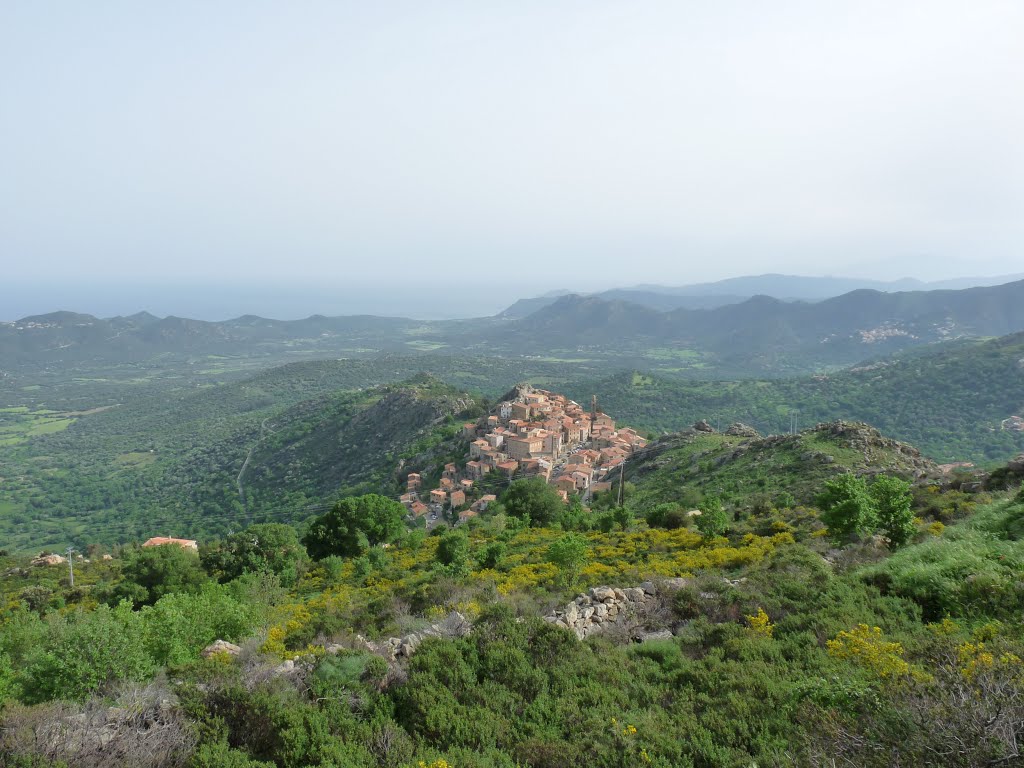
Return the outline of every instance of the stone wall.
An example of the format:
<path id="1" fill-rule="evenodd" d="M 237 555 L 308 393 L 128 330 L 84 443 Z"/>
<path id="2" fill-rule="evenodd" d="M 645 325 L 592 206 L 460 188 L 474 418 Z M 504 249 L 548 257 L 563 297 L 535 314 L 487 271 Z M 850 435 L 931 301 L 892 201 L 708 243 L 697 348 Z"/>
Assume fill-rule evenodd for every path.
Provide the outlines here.
<path id="1" fill-rule="evenodd" d="M 580 640 L 602 632 L 614 631 L 643 639 L 648 638 L 651 621 L 657 619 L 656 615 L 665 604 L 664 598 L 670 593 L 687 585 L 687 579 L 673 578 L 657 583 L 647 581 L 637 587 L 623 588 L 604 586 L 595 587 L 577 597 L 574 601 L 544 617 L 545 621 L 572 630 Z"/>

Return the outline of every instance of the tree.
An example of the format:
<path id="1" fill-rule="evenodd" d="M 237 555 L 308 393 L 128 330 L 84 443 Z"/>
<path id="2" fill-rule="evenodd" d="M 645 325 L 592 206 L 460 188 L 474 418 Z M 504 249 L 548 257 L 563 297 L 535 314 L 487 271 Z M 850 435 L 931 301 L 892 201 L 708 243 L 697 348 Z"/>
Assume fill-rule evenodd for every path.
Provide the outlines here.
<path id="1" fill-rule="evenodd" d="M 878 517 L 878 510 L 874 499 L 869 492 L 865 479 L 849 472 L 826 482 L 824 491 L 818 496 L 817 503 L 822 512 L 821 518 L 833 536 L 843 537 L 853 534 L 871 533 L 876 528 Z"/>
<path id="2" fill-rule="evenodd" d="M 480 556 L 478 563 L 481 569 L 496 569 L 506 553 L 506 546 L 504 542 L 498 541 L 493 541 L 486 546 Z"/>
<path id="3" fill-rule="evenodd" d="M 111 603 L 115 604 L 125 598 L 138 606 L 151 605 L 165 595 L 181 592 L 196 594 L 208 580 L 197 555 L 171 543 L 157 546 L 145 547 L 129 554 L 125 559 L 122 569 L 122 580 L 111 593 Z"/>
<path id="4" fill-rule="evenodd" d="M 571 584 L 575 582 L 586 559 L 588 548 L 587 540 L 581 535 L 574 533 L 564 535 L 549 545 L 546 556 L 548 561 L 558 566 L 567 583 Z"/>
<path id="5" fill-rule="evenodd" d="M 277 523 L 256 524 L 243 531 L 228 536 L 220 546 L 202 554 L 202 562 L 207 571 L 224 583 L 247 573 L 269 571 L 281 577 L 281 582 L 285 587 L 295 583 L 298 573 L 298 565 L 306 554 L 299 541 L 297 533 L 291 526 Z"/>
<path id="6" fill-rule="evenodd" d="M 586 530 L 590 527 L 591 517 L 589 512 L 582 502 L 578 494 L 572 494 L 569 498 L 567 503 L 557 517 L 556 521 L 564 531 L 577 530 Z"/>
<path id="7" fill-rule="evenodd" d="M 435 560 L 454 575 L 462 575 L 468 572 L 469 539 L 465 532 L 460 530 L 454 530 L 446 533 L 440 537 L 435 554 Z"/>
<path id="8" fill-rule="evenodd" d="M 371 547 L 392 542 L 399 538 L 405 530 L 404 520 L 405 510 L 401 504 L 386 497 L 375 494 L 342 499 L 326 514 L 314 520 L 302 541 L 311 557 L 317 561 L 332 555 L 357 557 Z"/>
<path id="9" fill-rule="evenodd" d="M 501 500 L 508 514 L 528 520 L 531 525 L 539 527 L 550 525 L 562 512 L 565 506 L 557 491 L 540 478 L 532 478 L 513 481 L 503 495 Z"/>
<path id="10" fill-rule="evenodd" d="M 634 519 L 634 514 L 631 508 L 624 505 L 614 509 L 612 515 L 615 523 L 619 525 L 622 531 L 626 531 L 632 523 Z"/>
<path id="11" fill-rule="evenodd" d="M 700 506 L 701 513 L 696 519 L 696 525 L 702 535 L 708 538 L 722 535 L 728 530 L 729 520 L 721 501 L 715 496 L 706 496 Z"/>
<path id="12" fill-rule="evenodd" d="M 884 531 L 892 547 L 899 547 L 907 543 L 916 531 L 912 506 L 913 497 L 910 484 L 896 477 L 883 475 L 877 478 L 871 486 L 870 493 L 877 509 L 878 526 Z"/>

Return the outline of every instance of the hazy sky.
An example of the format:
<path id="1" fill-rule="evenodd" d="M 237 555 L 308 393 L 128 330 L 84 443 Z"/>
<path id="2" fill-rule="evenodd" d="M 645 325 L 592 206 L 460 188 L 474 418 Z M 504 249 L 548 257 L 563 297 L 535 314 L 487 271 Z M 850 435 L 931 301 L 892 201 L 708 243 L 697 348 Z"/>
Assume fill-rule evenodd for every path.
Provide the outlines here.
<path id="1" fill-rule="evenodd" d="M 0 4 L 0 259 L 8 279 L 97 278 L 116 280 L 390 280 L 532 286 L 590 288 L 646 282 L 676 284 L 757 272 L 935 277 L 1024 270 L 1024 2 L 983 0 L 748 2 L 551 2 L 136 2 L 9 0 Z"/>

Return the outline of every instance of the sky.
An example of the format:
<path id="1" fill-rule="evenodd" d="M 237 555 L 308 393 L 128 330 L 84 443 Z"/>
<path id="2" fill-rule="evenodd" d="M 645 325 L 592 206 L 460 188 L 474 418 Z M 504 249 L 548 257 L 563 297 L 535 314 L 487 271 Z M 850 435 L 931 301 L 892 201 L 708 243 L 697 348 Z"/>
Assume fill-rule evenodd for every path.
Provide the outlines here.
<path id="1" fill-rule="evenodd" d="M 258 286 L 265 293 L 286 285 L 371 300 L 391 286 L 407 297 L 428 291 L 439 307 L 498 291 L 514 298 L 560 288 L 587 290 L 642 283 L 675 285 L 764 272 L 929 279 L 1024 272 L 1024 4 L 1018 0 L 617 2 L 317 2 L 88 2 L 0 2 L 0 279 L 38 303 L 82 297 L 140 286 L 212 293 Z"/>

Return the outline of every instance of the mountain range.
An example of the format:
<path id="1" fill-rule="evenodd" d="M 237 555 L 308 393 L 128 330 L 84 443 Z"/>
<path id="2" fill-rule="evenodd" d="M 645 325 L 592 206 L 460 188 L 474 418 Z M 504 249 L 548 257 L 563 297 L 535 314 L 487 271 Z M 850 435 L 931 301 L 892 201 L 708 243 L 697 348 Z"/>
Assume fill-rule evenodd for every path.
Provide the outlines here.
<path id="1" fill-rule="evenodd" d="M 912 278 L 889 281 L 835 277 L 800 276 L 777 274 L 735 277 L 713 282 L 693 284 L 675 287 L 653 284 L 647 284 L 613 289 L 587 294 L 603 299 L 628 301 L 662 311 L 678 309 L 713 309 L 717 307 L 740 303 L 755 296 L 769 296 L 785 301 L 817 301 L 864 289 L 890 293 L 911 291 L 956 290 L 997 285 L 1024 279 L 1024 273 L 994 277 L 968 277 L 937 281 L 923 281 Z M 554 291 L 539 297 L 520 299 L 500 314 L 505 317 L 522 317 L 551 304 L 571 291 Z"/>
<path id="2" fill-rule="evenodd" d="M 569 293 L 521 318 L 504 316 L 429 323 L 409 319 L 368 316 L 310 317 L 302 320 L 278 321 L 249 315 L 218 323 L 174 317 L 157 318 L 147 313 L 105 319 L 62 311 L 0 325 L 0 357 L 6 370 L 27 365 L 111 364 L 179 361 L 211 356 L 264 359 L 266 365 L 312 357 L 368 357 L 383 353 L 500 355 L 586 358 L 657 367 L 699 376 L 788 375 L 842 366 L 912 347 L 959 338 L 997 336 L 1024 330 L 1024 280 L 996 286 L 892 293 L 862 289 L 813 303 L 755 296 L 740 303 L 708 309 L 659 310 L 628 301 Z"/>

